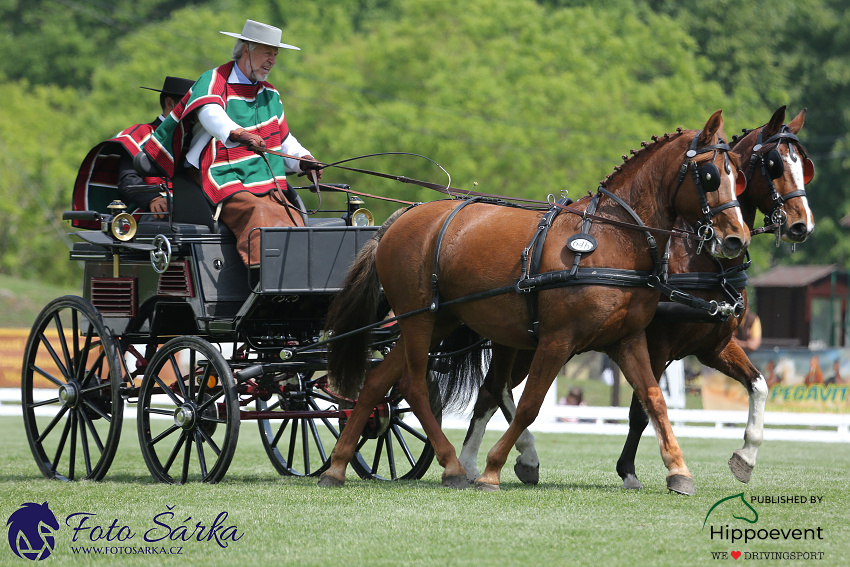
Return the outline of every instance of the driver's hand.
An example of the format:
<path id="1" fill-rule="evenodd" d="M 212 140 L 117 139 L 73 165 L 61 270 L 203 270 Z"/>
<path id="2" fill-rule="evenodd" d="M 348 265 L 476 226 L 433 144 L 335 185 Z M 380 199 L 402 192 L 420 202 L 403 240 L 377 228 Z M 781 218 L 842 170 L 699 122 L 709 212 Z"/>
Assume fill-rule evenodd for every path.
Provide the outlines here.
<path id="1" fill-rule="evenodd" d="M 254 133 L 246 131 L 245 129 L 240 128 L 235 130 L 231 131 L 229 138 L 232 141 L 246 146 L 250 149 L 265 149 L 266 145 L 264 139 L 260 136 Z"/>
<path id="2" fill-rule="evenodd" d="M 317 161 L 312 155 L 305 155 L 300 160 L 300 165 L 303 172 L 308 174 L 308 176 L 312 178 L 309 174 L 310 171 L 316 171 L 317 182 L 321 180 L 323 170 L 322 168 L 322 164 Z"/>
<path id="3" fill-rule="evenodd" d="M 154 218 L 158 219 L 162 219 L 166 218 L 167 208 L 167 202 L 165 198 L 161 196 L 157 196 L 149 202 L 148 207 L 150 212 L 159 213 L 164 213 L 162 214 L 157 214 Z"/>

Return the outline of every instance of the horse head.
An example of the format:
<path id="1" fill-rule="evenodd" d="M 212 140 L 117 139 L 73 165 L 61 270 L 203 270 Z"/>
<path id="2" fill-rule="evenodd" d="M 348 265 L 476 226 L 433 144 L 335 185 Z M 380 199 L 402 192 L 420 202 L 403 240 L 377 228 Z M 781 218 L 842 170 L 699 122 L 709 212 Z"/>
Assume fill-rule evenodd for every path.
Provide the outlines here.
<path id="1" fill-rule="evenodd" d="M 750 231 L 744 221 L 736 196 L 744 187 L 744 176 L 738 169 L 739 161 L 724 141 L 723 120 L 720 109 L 711 115 L 701 131 L 683 131 L 683 142 L 688 144 L 678 171 L 674 193 L 671 204 L 676 214 L 689 224 L 696 227 L 697 233 L 708 246 L 708 251 L 716 257 L 733 258 L 743 253 L 750 241 Z"/>
<path id="2" fill-rule="evenodd" d="M 733 152 L 740 157 L 743 170 L 747 172 L 748 187 L 740 197 L 746 221 L 752 226 L 756 207 L 766 215 L 765 225 L 776 225 L 777 234 L 784 242 L 797 243 L 805 241 L 814 229 L 813 216 L 808 204 L 805 186 L 814 177 L 814 166 L 796 135 L 803 127 L 806 109 L 801 110 L 788 125 L 784 123 L 786 106 L 776 110 L 768 123 L 759 128 L 744 131 L 744 135 L 732 142 Z"/>

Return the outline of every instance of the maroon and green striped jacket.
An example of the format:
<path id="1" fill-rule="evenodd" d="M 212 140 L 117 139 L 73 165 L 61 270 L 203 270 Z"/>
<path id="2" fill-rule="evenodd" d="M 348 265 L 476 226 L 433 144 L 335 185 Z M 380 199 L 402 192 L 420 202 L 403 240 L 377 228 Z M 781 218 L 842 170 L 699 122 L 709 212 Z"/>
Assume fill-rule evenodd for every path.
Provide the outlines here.
<path id="1" fill-rule="evenodd" d="M 144 147 L 144 151 L 170 176 L 174 174 L 175 164 L 180 164 L 189 148 L 183 146 L 184 134 L 191 127 L 186 124 L 189 117 L 204 104 L 216 104 L 222 107 L 230 118 L 244 129 L 262 136 L 268 149 L 280 151 L 289 133 L 279 92 L 270 84 L 266 82 L 251 84 L 227 83 L 235 62 L 229 62 L 202 75 L 175 109 L 158 128 Z M 263 157 L 242 146 L 228 148 L 213 137 L 200 154 L 200 166 L 203 190 L 212 203 L 216 204 L 239 191 L 247 191 L 260 195 L 267 193 L 275 188 L 275 179 L 280 187 L 285 188 L 286 170 L 284 160 L 278 156 L 269 156 L 268 165 Z"/>

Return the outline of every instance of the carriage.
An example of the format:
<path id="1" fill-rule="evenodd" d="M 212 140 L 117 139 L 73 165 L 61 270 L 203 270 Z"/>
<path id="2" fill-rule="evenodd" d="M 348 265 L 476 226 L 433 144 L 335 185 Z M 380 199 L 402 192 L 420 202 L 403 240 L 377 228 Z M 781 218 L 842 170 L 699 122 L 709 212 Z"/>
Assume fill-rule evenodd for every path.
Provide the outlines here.
<path id="1" fill-rule="evenodd" d="M 26 345 L 23 368 L 22 397 L 26 434 L 39 468 L 46 477 L 67 480 L 104 478 L 116 454 L 125 412 L 135 411 L 141 452 L 153 477 L 162 482 L 221 481 L 232 461 L 242 421 L 253 421 L 272 466 L 282 475 L 315 475 L 321 472 L 356 400 L 341 398 L 328 388 L 326 349 L 320 342 L 327 307 L 357 251 L 377 231 L 361 198 L 351 194 L 347 185 L 323 186 L 346 197 L 336 210 L 323 211 L 324 217 L 311 217 L 304 228 L 258 228 L 262 260 L 258 269 L 246 267 L 237 253 L 234 234 L 215 220 L 198 187 L 175 187 L 166 218 L 131 213 L 121 201 L 110 201 L 107 184 L 92 174 L 82 185 L 90 207 L 96 204 L 98 209 L 66 211 L 62 216 L 78 229 L 69 259 L 84 265 L 82 296 L 64 296 L 50 302 L 37 317 Z M 373 410 L 352 466 L 366 479 L 421 478 L 434 456 L 429 442 L 408 420 L 409 410 L 393 390 Z M 389 324 L 371 330 L 372 362 L 376 364 L 395 342 L 397 325 Z"/>

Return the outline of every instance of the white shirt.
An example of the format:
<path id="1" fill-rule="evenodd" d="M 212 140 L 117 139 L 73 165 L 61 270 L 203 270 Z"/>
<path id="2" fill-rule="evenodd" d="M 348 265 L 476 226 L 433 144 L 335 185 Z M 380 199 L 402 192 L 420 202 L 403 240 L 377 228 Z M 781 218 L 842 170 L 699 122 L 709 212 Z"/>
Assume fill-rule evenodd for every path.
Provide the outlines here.
<path id="1" fill-rule="evenodd" d="M 189 150 L 186 155 L 186 162 L 199 169 L 200 155 L 203 149 L 214 136 L 228 148 L 235 147 L 239 144 L 229 140 L 229 136 L 232 131 L 243 127 L 236 123 L 228 116 L 223 108 L 216 104 L 205 104 L 197 110 L 198 120 L 193 129 L 192 142 Z M 300 144 L 293 134 L 289 134 L 282 142 L 281 152 L 298 157 L 310 155 L 309 151 Z M 228 83 L 247 84 L 255 84 L 244 75 L 235 63 L 228 79 Z M 292 158 L 283 158 L 288 171 L 301 172 L 300 161 Z"/>

